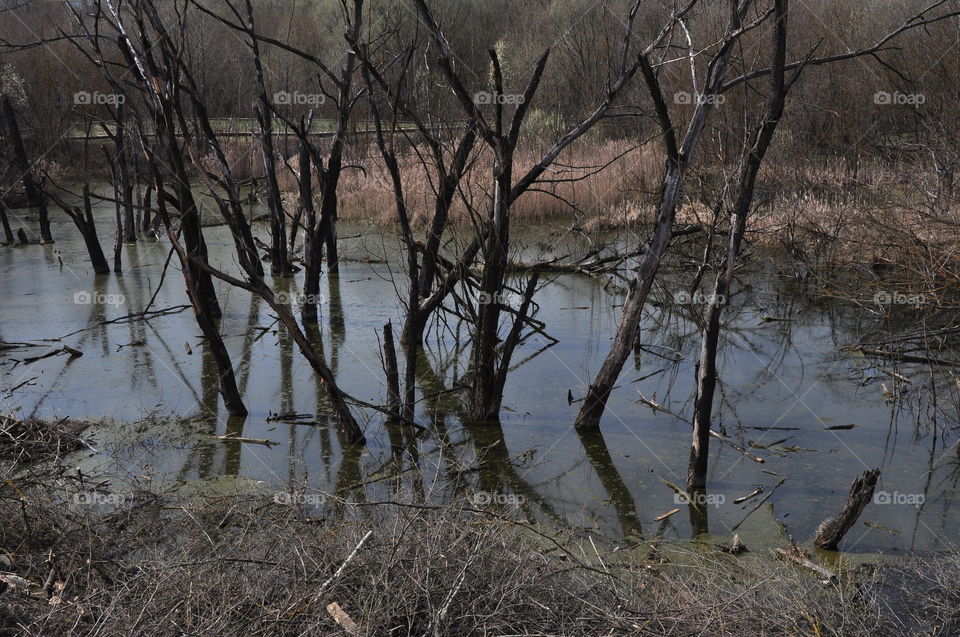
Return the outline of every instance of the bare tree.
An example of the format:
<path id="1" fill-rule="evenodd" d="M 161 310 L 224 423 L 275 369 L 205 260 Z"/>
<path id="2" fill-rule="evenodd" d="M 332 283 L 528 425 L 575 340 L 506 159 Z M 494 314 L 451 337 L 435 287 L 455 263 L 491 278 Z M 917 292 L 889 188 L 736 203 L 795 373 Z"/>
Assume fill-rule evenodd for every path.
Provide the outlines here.
<path id="1" fill-rule="evenodd" d="M 634 76 L 646 63 L 646 52 L 635 56 L 631 51 L 634 22 L 640 5 L 639 1 L 632 3 L 626 23 L 621 48 L 603 99 L 594 111 L 560 137 L 536 164 L 515 180 L 514 163 L 523 124 L 540 84 L 550 53 L 549 49 L 542 54 L 535 64 L 524 92 L 514 100 L 517 105 L 509 122 L 506 117 L 504 80 L 499 56 L 494 49 L 489 52 L 493 78 L 493 92 L 489 101 L 493 104 L 492 121 L 482 113 L 473 93 L 468 90 L 454 66 L 451 47 L 424 0 L 414 0 L 421 18 L 432 34 L 443 74 L 467 116 L 476 123 L 478 134 L 493 153 L 492 200 L 486 235 L 483 239 L 481 253 L 484 265 L 479 288 L 480 300 L 474 325 L 471 367 L 473 381 L 468 411 L 470 419 L 479 422 L 498 421 L 504 383 L 515 343 L 505 339 L 503 347 L 499 346 L 500 319 L 505 306 L 500 302 L 507 270 L 510 239 L 510 209 L 518 198 L 535 186 L 560 154 L 607 116 Z M 526 321 L 531 299 L 524 295 L 519 312 L 515 312 L 511 335 Z M 537 286 L 532 278 L 525 289 L 532 295 Z M 667 35 L 664 29 L 657 42 Z"/>
<path id="2" fill-rule="evenodd" d="M 344 51 L 340 68 L 331 67 L 319 56 L 280 40 L 258 33 L 255 29 L 233 22 L 209 9 L 197 0 L 190 0 L 198 9 L 232 29 L 244 32 L 254 41 L 275 47 L 313 65 L 320 70 L 319 90 L 335 104 L 335 125 L 328 152 L 324 156 L 310 138 L 310 131 L 291 122 L 273 104 L 269 104 L 274 114 L 282 118 L 297 135 L 301 145 L 310 155 L 312 167 L 317 176 L 320 202 L 319 216 L 304 215 L 304 301 L 301 311 L 304 319 L 315 322 L 317 318 L 317 303 L 325 248 L 327 266 L 331 274 L 339 271 L 337 246 L 338 190 L 344 167 L 344 153 L 352 114 L 356 104 L 363 96 L 363 88 L 355 90 L 356 52 L 351 45 Z M 363 25 L 363 0 L 344 1 L 340 2 L 347 41 L 358 42 Z M 311 178 L 311 172 L 300 167 L 300 179 Z M 243 23 L 238 13 L 234 10 L 235 17 Z M 311 212 L 312 204 L 304 213 Z"/>
<path id="3" fill-rule="evenodd" d="M 732 287 L 737 260 L 745 233 L 747 216 L 751 210 L 757 175 L 782 115 L 787 93 L 799 76 L 803 66 L 797 67 L 788 83 L 785 76 L 788 0 L 774 0 L 775 20 L 772 42 L 772 59 L 768 100 L 760 121 L 750 136 L 747 155 L 732 187 L 734 205 L 731 215 L 731 227 L 726 257 L 717 272 L 713 293 L 708 303 L 703 322 L 703 339 L 697 370 L 697 392 L 694 407 L 693 438 L 688 469 L 687 487 L 697 489 L 705 487 L 713 400 L 717 377 L 716 357 L 719 340 L 721 313 Z"/>
<path id="4" fill-rule="evenodd" d="M 643 76 L 655 106 L 658 121 L 662 131 L 667 158 L 653 230 L 645 246 L 645 250 L 632 276 L 620 320 L 609 352 L 588 390 L 575 421 L 576 428 L 598 429 L 609 397 L 639 334 L 640 318 L 653 282 L 673 235 L 673 227 L 685 177 L 699 145 L 707 121 L 722 87 L 729 59 L 737 42 L 746 31 L 756 26 L 758 20 L 745 25 L 744 20 L 753 0 L 731 2 L 726 31 L 709 63 L 703 91 L 695 93 L 696 106 L 681 142 L 677 139 L 675 125 L 664 98 L 660 80 L 650 61 L 650 57 L 662 40 L 662 36 L 649 45 L 640 57 Z M 697 0 L 691 0 L 673 15 L 669 28 L 676 24 L 697 4 Z"/>
<path id="5" fill-rule="evenodd" d="M 458 260 L 459 264 L 450 267 L 437 285 L 445 260 L 440 253 L 441 242 L 450 222 L 450 213 L 458 188 L 468 169 L 477 137 L 474 122 L 470 120 L 448 150 L 444 145 L 444 127 L 438 130 L 429 125 L 407 98 L 411 62 L 417 48 L 415 43 L 398 58 L 400 69 L 395 85 L 388 82 L 370 59 L 365 46 L 359 47 L 369 99 L 370 113 L 375 126 L 376 142 L 391 180 L 402 240 L 407 252 L 406 267 L 408 277 L 405 320 L 401 340 L 405 350 L 405 388 L 402 413 L 407 421 L 413 420 L 417 363 L 429 317 L 439 309 L 458 281 L 463 277 L 479 250 L 480 241 L 475 239 Z M 437 175 L 433 215 L 429 224 L 426 241 L 422 243 L 415 239 L 407 204 L 396 146 L 398 137 L 415 144 L 421 141 L 429 152 L 423 155 L 416 153 L 422 160 L 422 169 Z M 399 119 L 400 114 L 414 124 L 418 138 L 411 139 L 410 133 L 401 130 Z M 390 112 L 386 126 L 378 104 L 378 96 L 381 92 L 385 96 Z"/>
<path id="6" fill-rule="evenodd" d="M 284 209 L 277 176 L 276 163 L 276 151 L 273 138 L 273 109 L 267 90 L 259 42 L 255 34 L 256 30 L 252 0 L 246 0 L 246 27 L 255 68 L 258 99 L 256 107 L 256 114 L 261 136 L 261 153 L 264 169 L 271 228 L 271 271 L 273 275 L 287 275 L 293 272 L 287 251 L 286 238 L 286 214 Z M 241 22 L 242 17 L 228 0 L 224 0 Z"/>
<path id="7" fill-rule="evenodd" d="M 139 41 L 145 46 L 152 42 L 145 32 L 147 22 L 156 34 L 157 47 L 136 53 L 130 38 L 124 37 L 128 57 L 141 75 L 148 99 L 170 109 L 170 116 L 180 124 L 180 129 L 186 137 L 184 146 L 194 167 L 209 188 L 232 235 L 239 264 L 246 280 L 231 275 L 212 267 L 202 256 L 179 248 L 177 253 L 192 266 L 231 285 L 261 296 L 271 307 L 323 384 L 351 443 L 364 443 L 364 436 L 347 403 L 348 396 L 338 387 L 333 373 L 298 324 L 290 310 L 266 283 L 252 234 L 244 216 L 237 183 L 209 118 L 196 83 L 183 59 L 182 48 L 177 47 L 153 2 L 144 0 L 134 12 Z M 186 113 L 187 104 L 191 107 L 199 134 L 213 156 L 216 170 L 209 170 L 196 149 Z M 152 59 L 155 49 L 162 58 L 164 77 L 168 78 L 168 83 L 152 83 L 149 75 L 139 69 L 151 68 L 140 63 L 141 58 Z M 188 17 L 185 10 L 174 26 L 180 31 Z M 160 173 L 155 160 L 152 164 L 156 175 Z M 218 360 L 218 366 L 224 375 L 223 361 Z M 158 193 L 164 192 L 159 182 L 156 189 Z M 175 237 L 168 231 L 176 250 Z M 232 370 L 225 373 L 232 381 Z M 118 19 L 121 31 L 123 22 Z"/>
<path id="8" fill-rule="evenodd" d="M 773 26 L 771 40 L 772 58 L 769 67 L 745 74 L 727 83 L 722 90 L 726 90 L 750 79 L 769 76 L 770 87 L 765 107 L 745 142 L 745 153 L 738 171 L 726 188 L 731 194 L 729 239 L 725 255 L 717 270 L 713 288 L 702 321 L 702 341 L 696 374 L 696 395 L 694 403 L 693 436 L 688 467 L 687 486 L 695 490 L 706 487 L 710 432 L 715 390 L 718 378 L 717 355 L 720 340 L 722 311 L 733 289 L 736 268 L 753 208 L 757 177 L 782 117 L 787 95 L 809 65 L 832 63 L 848 57 L 842 55 L 815 59 L 813 49 L 802 61 L 786 63 L 788 27 L 789 0 L 773 0 Z M 938 2 L 912 17 L 883 42 L 907 29 L 915 28 L 957 15 L 958 11 L 928 17 L 926 13 L 944 3 Z M 871 55 L 875 52 L 857 51 L 850 55 Z"/>

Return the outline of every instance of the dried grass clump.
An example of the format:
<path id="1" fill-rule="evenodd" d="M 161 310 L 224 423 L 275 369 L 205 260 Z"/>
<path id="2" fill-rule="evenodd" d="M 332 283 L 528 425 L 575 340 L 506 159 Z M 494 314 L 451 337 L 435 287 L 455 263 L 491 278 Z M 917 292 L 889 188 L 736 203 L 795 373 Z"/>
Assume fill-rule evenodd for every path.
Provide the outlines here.
<path id="1" fill-rule="evenodd" d="M 65 418 L 57 421 L 47 421 L 34 418 L 23 419 L 7 414 L 0 414 L 0 461 L 8 467 L 18 465 L 25 466 L 31 463 L 54 460 L 81 447 L 80 434 L 89 424 L 84 422 Z"/>
<path id="2" fill-rule="evenodd" d="M 659 183 L 662 162 L 655 144 L 638 145 L 626 140 L 608 140 L 583 143 L 561 157 L 543 177 L 550 182 L 541 184 L 518 199 L 513 208 L 512 219 L 522 223 L 535 223 L 560 218 L 579 217 L 588 223 L 594 220 L 601 224 L 617 209 L 634 207 L 639 211 L 642 200 L 647 202 Z M 338 188 L 340 215 L 342 219 L 388 225 L 396 223 L 396 212 L 391 180 L 376 149 L 372 147 L 352 148 L 354 157 L 349 158 Z M 426 149 L 409 147 L 397 154 L 406 201 L 414 226 L 423 227 L 433 215 L 437 176 L 429 164 L 425 167 L 421 158 L 430 157 Z M 475 161 L 461 187 L 472 208 L 483 217 L 487 214 L 492 184 L 492 161 L 490 151 L 478 143 Z M 297 158 L 292 156 L 279 172 L 280 188 L 289 193 L 297 193 L 299 169 Z M 516 157 L 514 173 L 518 176 L 530 169 L 541 157 L 541 153 L 528 147 Z M 458 197 L 450 214 L 454 222 L 465 223 L 470 219 L 467 205 Z M 314 175 L 314 196 L 320 192 Z"/>
<path id="3" fill-rule="evenodd" d="M 277 504 L 268 494 L 173 501 L 139 493 L 114 511 L 58 506 L 37 486 L 23 504 L 8 491 L 0 492 L 4 578 L 11 582 L 0 595 L 0 624 L 7 634 L 46 635 L 214 634 L 219 635 L 557 635 L 768 634 L 898 635 L 923 633 L 937 626 L 946 635 L 960 628 L 954 582 L 960 573 L 960 559 L 956 555 L 850 572 L 836 585 L 824 586 L 815 576 L 761 555 L 729 556 L 705 547 L 660 545 L 660 561 L 647 559 L 648 546 L 624 551 L 602 548 L 586 538 L 568 534 L 553 536 L 527 524 L 520 510 L 475 508 L 463 501 L 444 506 L 423 505 L 419 501 L 346 503 L 338 499 L 317 510 Z"/>

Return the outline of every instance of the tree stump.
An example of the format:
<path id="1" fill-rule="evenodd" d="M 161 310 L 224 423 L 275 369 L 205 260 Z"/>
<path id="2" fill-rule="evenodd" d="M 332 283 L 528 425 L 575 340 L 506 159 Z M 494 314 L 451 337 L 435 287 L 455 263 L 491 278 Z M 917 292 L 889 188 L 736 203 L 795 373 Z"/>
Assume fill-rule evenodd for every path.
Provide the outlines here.
<path id="1" fill-rule="evenodd" d="M 872 499 L 875 487 L 880 474 L 880 469 L 873 469 L 865 472 L 853 481 L 845 506 L 837 516 L 824 520 L 819 526 L 813 543 L 820 548 L 830 550 L 837 550 L 838 545 L 844 536 L 855 523 L 868 503 Z"/>

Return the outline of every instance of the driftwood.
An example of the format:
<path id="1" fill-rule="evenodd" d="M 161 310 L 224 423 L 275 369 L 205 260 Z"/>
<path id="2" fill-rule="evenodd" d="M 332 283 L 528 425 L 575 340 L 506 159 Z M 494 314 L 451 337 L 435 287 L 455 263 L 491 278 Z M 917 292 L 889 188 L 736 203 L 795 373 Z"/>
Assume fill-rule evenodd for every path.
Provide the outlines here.
<path id="1" fill-rule="evenodd" d="M 595 250 L 577 261 L 570 263 L 562 263 L 555 260 L 531 263 L 518 261 L 510 262 L 507 267 L 511 271 L 525 271 L 538 270 L 544 272 L 571 273 L 589 275 L 616 271 L 628 259 L 641 255 L 644 251 L 640 249 L 623 254 L 616 254 L 604 257 L 593 258 L 600 250 Z"/>
<path id="2" fill-rule="evenodd" d="M 71 359 L 82 356 L 83 352 L 67 346 L 61 346 L 63 347 L 51 351 L 39 356 L 22 359 L 21 363 L 28 364 L 44 359 L 62 354 L 68 354 Z"/>
<path id="3" fill-rule="evenodd" d="M 851 486 L 847 501 L 842 510 L 837 516 L 828 519 L 821 523 L 814 539 L 814 544 L 821 548 L 829 550 L 836 550 L 840 541 L 849 530 L 854 525 L 866 506 L 872 498 L 877 481 L 880 475 L 880 469 L 873 469 L 865 472 L 854 480 Z"/>
<path id="4" fill-rule="evenodd" d="M 789 550 L 779 549 L 781 548 L 774 549 L 775 555 L 782 559 L 812 571 L 822 578 L 825 583 L 834 583 L 838 581 L 837 575 L 812 561 L 806 551 L 799 546 L 791 539 L 791 546 Z"/>
<path id="5" fill-rule="evenodd" d="M 342 628 L 350 635 L 357 635 L 361 632 L 359 626 L 341 607 L 337 602 L 331 602 L 326 608 L 328 612 L 341 628 Z"/>
<path id="6" fill-rule="evenodd" d="M 295 412 L 281 412 L 275 414 L 271 412 L 265 420 L 267 422 L 287 422 L 302 421 L 308 419 L 314 419 L 313 414 L 303 414 Z"/>
<path id="7" fill-rule="evenodd" d="M 226 435 L 215 435 L 211 438 L 222 441 L 247 443 L 250 444 L 258 444 L 270 447 L 280 443 L 267 439 L 263 439 Z"/>
<path id="8" fill-rule="evenodd" d="M 654 518 L 654 521 L 661 521 L 677 513 L 682 509 L 678 508 L 675 508 L 671 510 Z"/>
<path id="9" fill-rule="evenodd" d="M 762 485 L 750 493 L 744 496 L 736 498 L 732 501 L 736 504 L 744 502 L 764 492 Z"/>
<path id="10" fill-rule="evenodd" d="M 886 350 L 859 346 L 854 346 L 847 348 L 842 348 L 848 351 L 861 353 L 865 356 L 896 359 L 903 362 L 929 364 L 940 366 L 955 367 L 960 366 L 960 361 L 954 361 L 932 357 L 904 353 L 890 350 Z"/>
<path id="11" fill-rule="evenodd" d="M 730 529 L 731 533 L 735 531 L 756 511 L 772 496 L 777 489 L 785 483 L 786 478 L 781 478 L 771 491 L 766 494 L 739 522 Z"/>

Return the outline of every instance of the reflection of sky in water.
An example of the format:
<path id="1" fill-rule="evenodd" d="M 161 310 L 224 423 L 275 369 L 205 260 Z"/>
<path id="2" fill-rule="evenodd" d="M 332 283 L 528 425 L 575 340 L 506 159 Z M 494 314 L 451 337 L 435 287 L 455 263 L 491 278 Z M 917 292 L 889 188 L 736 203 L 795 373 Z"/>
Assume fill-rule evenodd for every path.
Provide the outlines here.
<path id="1" fill-rule="evenodd" d="M 839 351 L 869 327 L 861 312 L 788 296 L 777 279 L 753 277 L 750 289 L 733 300 L 730 326 L 720 360 L 722 405 L 714 427 L 767 462 L 761 465 L 714 439 L 711 445 L 710 494 L 727 500 L 707 509 L 709 531 L 722 538 L 784 477 L 786 481 L 768 499 L 796 538 L 808 538 L 826 515 L 839 511 L 852 478 L 869 467 L 882 467 L 881 489 L 892 494 L 925 494 L 924 506 L 871 504 L 844 542 L 847 550 L 930 549 L 957 540 L 960 517 L 953 503 L 958 462 L 942 416 L 935 436 L 929 410 L 912 401 L 898 419 L 883 400 L 881 382 L 892 388 L 895 382 L 864 359 Z M 367 498 L 389 497 L 392 481 L 383 479 L 392 444 L 403 447 L 402 432 L 387 432 L 376 418 L 367 425 L 369 447 L 342 456 L 337 431 L 328 425 L 323 392 L 293 343 L 277 330 L 268 308 L 244 292 L 221 287 L 225 335 L 251 415 L 245 423 L 228 422 L 217 402 L 214 367 L 203 349 L 191 311 L 138 322 L 105 325 L 74 334 L 63 341 L 85 353 L 71 362 L 60 356 L 13 369 L 2 366 L 4 389 L 39 376 L 1 406 L 46 416 L 109 417 L 119 420 L 98 437 L 111 440 L 124 471 L 182 479 L 237 474 L 279 486 L 305 476 L 323 490 L 345 489 L 373 475 Z M 700 343 L 692 324 L 652 303 L 642 329 L 643 352 L 628 362 L 603 422 L 603 437 L 581 437 L 570 427 L 578 405 L 567 406 L 567 389 L 579 398 L 606 350 L 620 311 L 598 280 L 566 276 L 538 294 L 541 319 L 559 343 L 533 356 L 546 343 L 536 335 L 516 352 L 515 362 L 530 358 L 508 378 L 503 428 L 460 429 L 452 414 L 430 410 L 444 441 L 423 437 L 415 454 L 427 473 L 474 464 L 475 449 L 489 447 L 480 470 L 469 474 L 477 489 L 524 495 L 533 515 L 541 520 L 562 519 L 612 535 L 653 536 L 661 526 L 653 518 L 679 506 L 682 510 L 667 521 L 667 535 L 689 537 L 692 519 L 664 481 L 683 485 L 690 440 L 690 426 L 638 403 L 641 394 L 673 411 L 689 415 L 694 361 Z M 55 214 L 55 247 L 0 250 L 1 340 L 18 341 L 53 338 L 142 309 L 157 284 L 168 249 L 151 239 L 124 249 L 125 274 L 94 279 L 76 231 Z M 390 319 L 399 332 L 400 316 L 387 265 L 344 262 L 338 289 L 343 321 L 323 320 L 323 346 L 343 388 L 365 401 L 385 400 L 376 332 Z M 277 446 L 207 442 L 199 433 L 166 425 L 135 430 L 130 422 L 153 412 L 208 417 L 208 431 L 271 439 Z M 423 378 L 433 392 L 451 386 L 450 331 L 446 347 L 430 352 L 433 378 Z M 748 544 L 770 542 L 773 527 L 765 506 L 738 529 Z M 216 265 L 233 269 L 225 229 L 209 228 L 206 236 Z M 185 303 L 182 277 L 172 268 L 154 309 Z M 374 234 L 343 227 L 348 253 L 358 254 L 359 243 L 381 252 L 383 240 Z M 319 426 L 267 422 L 268 412 L 316 413 Z M 683 289 L 693 275 L 676 271 L 653 294 L 658 301 Z M 124 305 L 76 304 L 78 290 L 124 300 Z M 930 380 L 925 369 L 908 367 L 898 370 L 913 380 L 916 393 Z M 323 280 L 324 307 L 338 302 L 337 288 Z M 766 493 L 740 505 L 731 502 L 760 486 Z M 99 229 L 106 250 L 113 236 L 106 216 Z M 863 525 L 865 521 L 896 530 L 897 536 Z M 760 316 L 793 317 L 792 321 L 762 321 Z M 828 432 L 827 427 L 851 424 L 858 428 Z M 539 236 L 528 243 L 556 243 Z M 942 399 L 950 386 L 938 384 Z"/>

